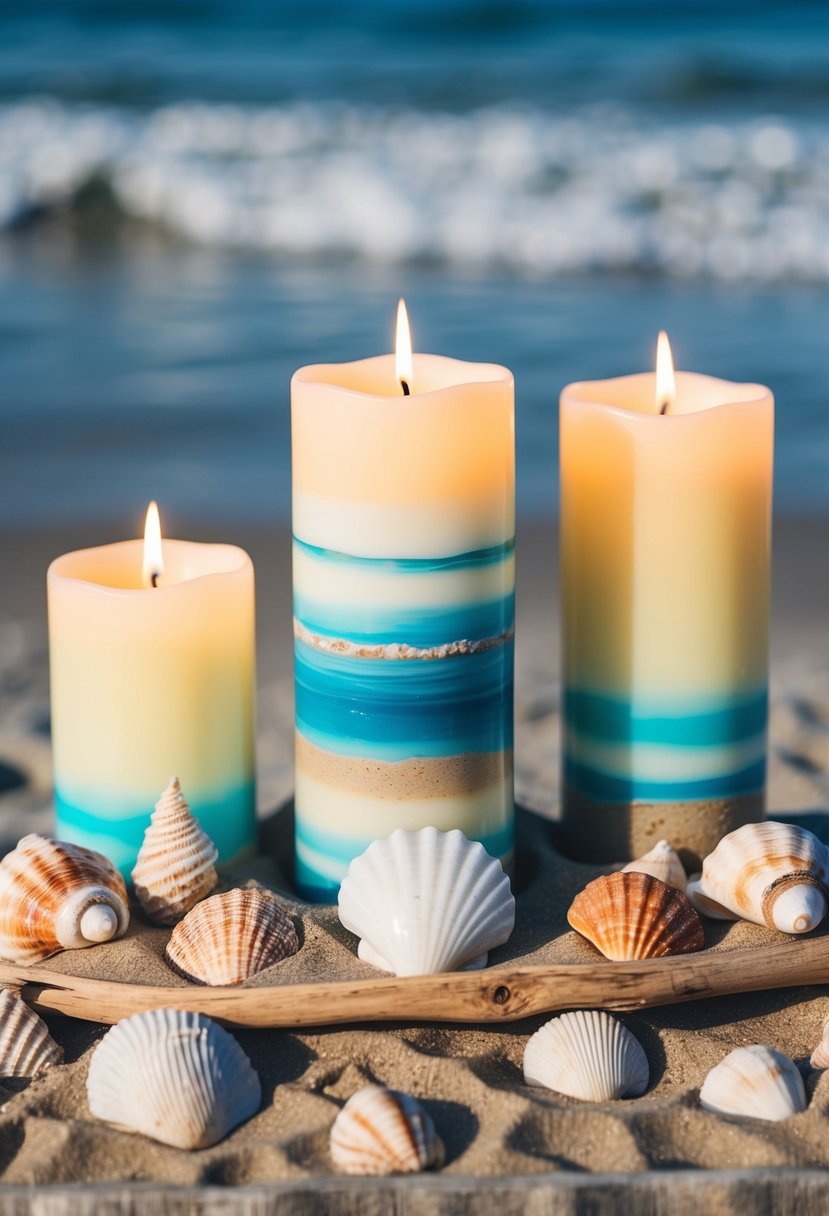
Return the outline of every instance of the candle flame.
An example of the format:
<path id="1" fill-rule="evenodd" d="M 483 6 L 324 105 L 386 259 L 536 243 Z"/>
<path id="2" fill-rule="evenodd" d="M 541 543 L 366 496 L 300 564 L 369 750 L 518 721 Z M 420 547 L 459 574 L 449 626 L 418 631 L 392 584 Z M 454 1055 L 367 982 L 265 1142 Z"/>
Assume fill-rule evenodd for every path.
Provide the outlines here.
<path id="1" fill-rule="evenodd" d="M 672 354 L 666 331 L 660 331 L 657 346 L 655 388 L 656 408 L 659 413 L 664 414 L 674 404 L 676 397 L 676 387 Z"/>
<path id="2" fill-rule="evenodd" d="M 412 386 L 413 370 L 412 348 L 409 321 L 404 300 L 401 298 L 398 303 L 396 329 L 396 344 L 395 363 L 397 380 L 404 386 L 404 392 L 410 391 Z"/>
<path id="3" fill-rule="evenodd" d="M 143 578 L 146 586 L 155 586 L 159 577 L 163 574 L 164 568 L 160 520 L 157 502 L 151 501 L 147 512 L 144 536 Z"/>

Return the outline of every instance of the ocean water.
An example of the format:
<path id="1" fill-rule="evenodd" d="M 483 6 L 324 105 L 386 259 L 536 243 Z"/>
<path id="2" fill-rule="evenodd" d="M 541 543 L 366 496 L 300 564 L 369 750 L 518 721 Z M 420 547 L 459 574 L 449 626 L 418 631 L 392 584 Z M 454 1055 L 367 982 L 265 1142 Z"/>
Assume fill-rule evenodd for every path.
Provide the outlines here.
<path id="1" fill-rule="evenodd" d="M 417 348 L 504 362 L 517 374 L 519 505 L 525 517 L 553 515 L 555 501 L 555 401 L 567 380 L 641 370 L 652 362 L 657 329 L 668 328 L 679 366 L 771 384 L 778 401 L 776 493 L 779 510 L 829 511 L 829 356 L 829 8 L 821 3 L 658 3 L 608 0 L 400 0 L 280 5 L 261 0 L 4 1 L 0 22 L 0 528 L 110 518 L 121 527 L 157 495 L 174 519 L 286 520 L 289 501 L 288 381 L 301 362 L 356 358 L 390 349 L 395 298 L 407 294 Z"/>

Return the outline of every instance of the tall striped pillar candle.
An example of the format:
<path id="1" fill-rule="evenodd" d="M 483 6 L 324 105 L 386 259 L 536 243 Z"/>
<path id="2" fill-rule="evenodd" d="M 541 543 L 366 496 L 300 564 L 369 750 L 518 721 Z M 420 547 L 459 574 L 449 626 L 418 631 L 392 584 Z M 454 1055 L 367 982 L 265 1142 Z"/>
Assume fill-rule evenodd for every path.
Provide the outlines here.
<path id="1" fill-rule="evenodd" d="M 459 828 L 506 862 L 513 843 L 512 725 L 514 586 L 514 419 L 512 374 L 500 367 L 416 354 L 405 396 L 392 356 L 300 369 L 292 381 L 293 491 L 296 722 L 296 843 L 298 887 L 310 898 L 333 900 L 350 862 L 374 839 L 400 828 Z"/>
<path id="2" fill-rule="evenodd" d="M 567 386 L 560 407 L 564 718 L 562 812 L 573 852 L 602 861 L 639 856 L 663 836 L 695 860 L 707 853 L 723 834 L 764 814 L 771 503 L 773 448 L 773 397 L 767 388 L 680 372 L 666 394 L 657 391 L 653 374 Z"/>

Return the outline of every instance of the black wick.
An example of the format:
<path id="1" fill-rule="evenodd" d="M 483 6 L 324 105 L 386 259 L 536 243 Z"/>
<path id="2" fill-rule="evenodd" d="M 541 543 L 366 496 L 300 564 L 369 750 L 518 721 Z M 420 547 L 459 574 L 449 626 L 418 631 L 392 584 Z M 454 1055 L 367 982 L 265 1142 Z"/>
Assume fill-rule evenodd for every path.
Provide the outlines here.
<path id="1" fill-rule="evenodd" d="M 659 411 L 662 416 L 666 415 L 670 404 L 670 399 L 666 398 L 663 403 Z"/>
<path id="2" fill-rule="evenodd" d="M 410 388 L 406 380 L 402 379 L 400 381 L 404 397 L 410 395 Z"/>
<path id="3" fill-rule="evenodd" d="M 151 586 L 156 589 L 158 585 L 158 580 L 160 576 L 158 571 L 154 571 L 151 575 Z"/>

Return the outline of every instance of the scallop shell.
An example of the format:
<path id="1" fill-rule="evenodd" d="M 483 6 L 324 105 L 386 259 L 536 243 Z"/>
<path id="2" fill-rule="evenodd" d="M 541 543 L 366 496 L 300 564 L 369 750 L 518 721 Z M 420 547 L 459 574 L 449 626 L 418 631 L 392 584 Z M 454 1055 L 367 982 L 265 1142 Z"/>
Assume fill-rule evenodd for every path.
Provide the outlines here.
<path id="1" fill-rule="evenodd" d="M 652 876 L 636 872 L 618 872 L 594 879 L 573 901 L 567 915 L 571 927 L 586 938 L 607 958 L 616 961 L 650 958 L 695 951 L 704 948 L 704 935 L 700 918 L 683 893 Z"/>
<path id="2" fill-rule="evenodd" d="M 33 1077 L 50 1066 L 61 1062 L 63 1058 L 62 1048 L 53 1040 L 45 1023 L 19 996 L 8 990 L 0 990 L 0 1077 Z"/>
<path id="3" fill-rule="evenodd" d="M 204 1015 L 180 1010 L 161 1008 L 135 1014 L 113 1026 L 104 1036 L 92 1054 L 87 1083 L 88 1106 L 95 1117 L 181 1149 L 204 1149 L 223 1139 L 234 1127 L 253 1116 L 262 1101 L 259 1078 L 235 1038 Z"/>
<path id="4" fill-rule="evenodd" d="M 174 929 L 166 948 L 166 957 L 171 966 L 184 977 L 198 983 L 216 986 L 239 984 L 258 972 L 296 953 L 299 945 L 294 923 L 274 896 L 262 889 L 235 889 L 215 895 L 196 905 Z"/>
<path id="5" fill-rule="evenodd" d="M 704 861 L 701 877 L 688 885 L 689 898 L 706 914 L 740 918 L 788 933 L 805 933 L 815 928 L 827 914 L 827 879 L 829 875 L 829 851 L 810 831 L 791 825 L 773 822 L 746 824 L 724 837 Z"/>
<path id="6" fill-rule="evenodd" d="M 129 924 L 126 885 L 115 867 L 101 854 L 74 844 L 56 841 L 38 834 L 30 834 L 21 839 L 16 848 L 0 861 L 0 956 L 15 962 L 37 962 L 60 950 L 84 947 L 123 936 Z"/>
<path id="7" fill-rule="evenodd" d="M 812 1068 L 818 1070 L 822 1070 L 829 1067 L 829 1017 L 824 1021 L 821 1040 L 811 1055 L 810 1062 Z"/>
<path id="8" fill-rule="evenodd" d="M 149 919 L 161 925 L 172 925 L 182 918 L 194 905 L 210 893 L 217 884 L 216 861 L 219 853 L 214 843 L 201 828 L 182 794 L 178 778 L 173 777 L 156 804 L 131 876 L 135 887 L 135 894 Z"/>
<path id="9" fill-rule="evenodd" d="M 526 1043 L 523 1061 L 524 1079 L 527 1084 L 541 1086 L 569 1096 L 587 1101 L 604 1102 L 628 1096 L 638 1096 L 646 1090 L 649 1082 L 648 1060 L 639 1042 L 623 1024 L 607 1013 L 595 1010 L 568 1012 L 554 1018 L 541 1027 Z"/>
<path id="10" fill-rule="evenodd" d="M 333 1164 L 344 1173 L 368 1176 L 412 1173 L 441 1166 L 444 1158 L 444 1150 L 430 1117 L 418 1102 L 410 1096 L 379 1085 L 369 1085 L 353 1095 L 337 1115 L 330 1133 L 330 1150 Z"/>
<path id="11" fill-rule="evenodd" d="M 785 1054 L 764 1046 L 752 1045 L 735 1049 L 708 1073 L 700 1091 L 700 1103 L 706 1109 L 724 1114 L 748 1116 L 777 1122 L 806 1109 L 807 1101 L 803 1080 L 794 1062 Z"/>
<path id="12" fill-rule="evenodd" d="M 498 860 L 489 856 L 480 843 L 469 840 L 457 829 L 445 833 L 428 826 L 415 833 L 399 829 L 388 837 L 375 841 L 353 861 L 339 891 L 339 918 L 344 927 L 360 937 L 359 956 L 374 966 L 401 976 L 423 975 L 485 965 L 488 951 L 508 940 L 514 926 L 515 904 L 507 877 Z"/>
<path id="13" fill-rule="evenodd" d="M 660 840 L 648 853 L 624 866 L 621 872 L 638 872 L 648 874 L 685 893 L 687 883 L 687 877 L 680 858 L 667 840 Z"/>

